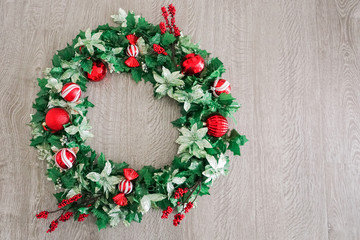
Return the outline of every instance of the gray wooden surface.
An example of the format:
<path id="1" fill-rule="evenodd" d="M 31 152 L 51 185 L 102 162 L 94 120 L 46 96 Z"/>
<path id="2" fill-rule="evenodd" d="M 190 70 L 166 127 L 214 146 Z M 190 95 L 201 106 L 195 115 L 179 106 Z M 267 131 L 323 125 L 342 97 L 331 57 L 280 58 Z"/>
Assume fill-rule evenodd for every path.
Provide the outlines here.
<path id="1" fill-rule="evenodd" d="M 236 115 L 238 129 L 251 140 L 242 150 L 242 157 L 232 157 L 230 174 L 215 183 L 210 196 L 199 199 L 198 208 L 190 212 L 180 227 L 173 227 L 170 220 L 162 220 L 160 211 L 153 211 L 144 217 L 143 222 L 126 228 L 122 226 L 97 232 L 93 217 L 80 224 L 68 222 L 51 235 L 46 235 L 47 224 L 42 220 L 36 220 L 34 216 L 39 210 L 54 208 L 53 184 L 46 180 L 44 163 L 38 161 L 35 150 L 29 147 L 30 132 L 27 124 L 33 111 L 31 105 L 37 92 L 36 79 L 50 63 L 55 50 L 63 48 L 78 32 L 111 21 L 110 15 L 116 13 L 119 7 L 141 14 L 152 23 L 159 23 L 161 19 L 160 7 L 169 2 L 156 0 L 148 1 L 130 0 L 96 1 L 0 0 L 0 176 L 0 239 L 360 239 L 360 82 L 359 78 L 360 24 L 359 0 L 231 0 L 173 1 L 176 5 L 178 26 L 204 48 L 222 60 L 228 69 L 224 77 L 231 82 L 233 92 L 243 107 Z M 178 106 L 168 99 L 154 101 L 150 84 L 136 83 L 125 75 L 109 75 L 103 82 L 89 85 L 87 94 L 96 107 L 88 113 L 96 136 L 90 143 L 97 151 L 103 151 L 108 158 L 118 161 L 126 159 L 135 169 L 149 163 L 159 167 L 169 162 L 178 147 L 173 143 L 178 134 L 169 122 L 179 116 Z"/>

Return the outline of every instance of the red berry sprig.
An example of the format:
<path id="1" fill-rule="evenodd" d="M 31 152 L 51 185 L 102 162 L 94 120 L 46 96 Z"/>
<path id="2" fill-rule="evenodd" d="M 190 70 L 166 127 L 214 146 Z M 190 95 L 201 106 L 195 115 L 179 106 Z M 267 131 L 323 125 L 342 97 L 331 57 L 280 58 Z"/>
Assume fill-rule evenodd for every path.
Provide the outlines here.
<path id="1" fill-rule="evenodd" d="M 36 214 L 36 217 L 39 219 L 44 218 L 45 219 L 49 218 L 48 217 L 49 212 L 47 211 L 43 211 L 38 214 Z"/>
<path id="2" fill-rule="evenodd" d="M 174 226 L 178 226 L 185 216 L 184 214 L 178 213 L 177 214 L 176 213 L 174 217 L 173 224 Z"/>
<path id="3" fill-rule="evenodd" d="M 50 225 L 48 231 L 47 229 L 47 233 L 53 232 L 58 226 L 58 222 L 59 223 L 57 219 L 53 221 L 52 221 Z"/>
<path id="4" fill-rule="evenodd" d="M 161 9 L 162 11 L 162 16 L 164 17 L 165 21 L 165 23 L 161 22 L 159 25 L 161 32 L 161 34 L 164 34 L 166 32 L 166 28 L 168 28 L 170 33 L 171 33 L 176 37 L 180 36 L 180 31 L 178 27 L 177 27 L 175 23 L 175 19 L 176 9 L 175 8 L 171 3 L 168 7 L 168 11 L 167 11 L 166 7 L 163 6 Z M 170 12 L 171 20 L 171 24 L 170 24 L 168 19 L 169 15 Z"/>
<path id="5" fill-rule="evenodd" d="M 162 211 L 163 215 L 162 214 L 161 218 L 164 219 L 168 218 L 169 214 L 171 214 L 173 210 L 169 205 L 166 210 Z"/>
<path id="6" fill-rule="evenodd" d="M 183 188 L 185 189 L 179 188 L 175 191 L 174 196 L 175 197 L 173 198 L 178 199 L 188 192 L 188 188 Z"/>
<path id="7" fill-rule="evenodd" d="M 58 207 L 61 208 L 66 206 L 70 204 L 79 200 L 82 196 L 81 194 L 78 194 L 68 199 L 64 199 L 61 201 L 62 202 L 58 204 Z"/>
<path id="8" fill-rule="evenodd" d="M 84 221 L 85 218 L 89 216 L 89 214 L 80 214 L 78 218 L 79 223 L 80 222 Z"/>
<path id="9" fill-rule="evenodd" d="M 157 44 L 153 44 L 153 49 L 156 53 L 165 55 L 169 55 L 168 54 L 165 50 L 165 49 L 161 47 L 161 46 Z"/>
<path id="10" fill-rule="evenodd" d="M 72 215 L 73 217 L 73 212 L 66 212 L 66 213 L 61 215 L 59 219 L 59 221 L 65 222 L 65 221 L 69 220 Z"/>
<path id="11" fill-rule="evenodd" d="M 186 207 L 184 209 L 185 213 L 188 213 L 191 208 L 193 208 L 194 204 L 192 202 L 188 202 L 186 205 Z"/>

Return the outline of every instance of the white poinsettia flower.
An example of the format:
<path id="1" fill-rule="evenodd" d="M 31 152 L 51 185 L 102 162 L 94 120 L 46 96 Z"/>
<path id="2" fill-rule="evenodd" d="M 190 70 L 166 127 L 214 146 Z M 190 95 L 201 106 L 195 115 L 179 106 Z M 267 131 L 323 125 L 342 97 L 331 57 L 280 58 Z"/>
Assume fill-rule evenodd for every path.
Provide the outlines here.
<path id="1" fill-rule="evenodd" d="M 92 35 L 91 30 L 90 28 L 85 31 L 85 37 L 84 39 L 78 38 L 78 42 L 75 44 L 74 48 L 79 48 L 77 47 L 85 46 L 91 55 L 95 54 L 94 53 L 94 47 L 95 47 L 104 52 L 106 51 L 104 44 L 104 43 L 100 38 L 102 34 L 102 32 L 96 32 L 96 33 Z"/>
<path id="2" fill-rule="evenodd" d="M 63 86 L 62 82 L 52 77 L 50 79 L 49 77 L 47 84 L 44 86 L 52 90 L 55 90 L 55 92 L 59 92 L 61 91 Z"/>
<path id="3" fill-rule="evenodd" d="M 126 18 L 128 15 L 128 14 L 124 9 L 120 8 L 119 7 L 118 14 L 114 15 L 111 15 L 111 17 L 115 23 L 117 23 L 123 27 L 125 27 L 127 26 L 127 22 Z M 135 24 L 136 22 L 137 24 L 140 17 L 140 15 L 135 15 L 137 16 L 134 16 L 135 20 Z M 131 13 L 133 13 L 132 11 Z"/>
<path id="4" fill-rule="evenodd" d="M 216 179 L 221 175 L 226 175 L 227 173 L 227 169 L 226 165 L 228 161 L 227 157 L 223 154 L 222 153 L 217 161 L 214 156 L 206 154 L 206 158 L 208 162 L 210 164 L 206 166 L 205 169 L 202 174 L 208 178 L 205 181 L 206 183 L 212 181 Z"/>
<path id="5" fill-rule="evenodd" d="M 181 90 L 176 90 L 173 95 L 173 98 L 179 102 L 183 102 L 185 111 L 187 111 L 190 109 L 191 105 L 191 103 L 199 103 L 201 98 L 204 96 L 204 91 L 200 88 L 203 86 L 199 85 L 196 85 L 191 88 L 191 92 L 189 92 Z"/>
<path id="6" fill-rule="evenodd" d="M 89 138 L 94 136 L 90 131 L 92 128 L 89 124 L 87 119 L 84 117 L 80 125 L 76 126 L 75 125 L 71 125 L 65 128 L 65 131 L 71 135 L 73 135 L 77 133 L 79 133 L 82 140 L 85 141 Z"/>
<path id="7" fill-rule="evenodd" d="M 100 174 L 96 172 L 91 172 L 85 176 L 87 178 L 92 181 L 98 183 L 101 188 L 103 188 L 107 198 L 109 197 L 109 193 L 114 193 L 115 191 L 115 185 L 119 183 L 122 178 L 121 178 L 117 176 L 110 176 L 110 175 L 112 171 L 111 163 L 108 161 L 106 161 L 105 166 L 101 173 Z"/>
<path id="8" fill-rule="evenodd" d="M 197 124 L 194 124 L 191 128 L 190 130 L 185 127 L 180 128 L 179 131 L 180 131 L 182 135 L 177 138 L 176 143 L 180 144 L 178 151 L 178 154 L 181 154 L 187 151 L 191 154 L 199 158 L 204 157 L 206 154 L 205 148 L 212 148 L 212 146 L 209 141 L 205 139 L 208 129 L 206 127 L 198 129 Z"/>
<path id="9" fill-rule="evenodd" d="M 181 71 L 176 71 L 172 73 L 171 73 L 169 69 L 162 67 L 162 76 L 159 75 L 155 72 L 153 72 L 153 75 L 156 82 L 157 82 L 155 86 L 156 90 L 155 91 L 157 94 L 158 98 L 164 97 L 166 95 L 172 97 L 174 89 L 174 87 L 177 87 L 184 86 L 184 81 L 180 79 L 184 77 L 185 76 L 179 72 Z"/>
<path id="10" fill-rule="evenodd" d="M 128 14 L 127 13 L 124 9 L 120 8 L 119 7 L 118 14 L 114 15 L 111 15 L 111 17 L 115 23 L 117 23 L 123 26 L 124 27 L 126 27 L 126 18 Z M 121 24 L 125 23 L 125 25 L 123 25 Z"/>

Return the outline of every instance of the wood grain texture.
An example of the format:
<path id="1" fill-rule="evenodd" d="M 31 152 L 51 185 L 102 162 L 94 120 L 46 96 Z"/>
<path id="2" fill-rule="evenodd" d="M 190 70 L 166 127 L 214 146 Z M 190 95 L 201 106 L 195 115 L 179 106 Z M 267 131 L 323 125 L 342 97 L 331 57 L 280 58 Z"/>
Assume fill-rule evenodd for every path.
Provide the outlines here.
<path id="1" fill-rule="evenodd" d="M 44 163 L 38 161 L 35 150 L 29 147 L 30 129 L 25 125 L 30 121 L 31 105 L 38 90 L 35 80 L 50 63 L 55 50 L 63 48 L 78 32 L 111 21 L 110 15 L 116 13 L 119 7 L 141 14 L 150 22 L 157 23 L 161 21 L 160 7 L 171 2 L 156 0 L 86 1 L 0 0 L 0 139 L 1 143 L 0 168 L 0 239 L 255 239 L 360 239 L 360 106 L 359 54 L 360 48 L 360 13 L 359 0 L 303 0 L 299 1 L 279 0 L 221 0 L 189 0 L 176 2 L 178 26 L 204 48 L 223 61 L 227 69 L 224 77 L 231 82 L 233 94 L 244 107 L 235 115 L 238 124 L 230 123 L 251 139 L 242 150 L 242 157 L 232 157 L 230 175 L 218 180 L 211 190 L 211 197 L 200 198 L 196 209 L 189 214 L 181 227 L 172 227 L 171 221 L 162 221 L 160 211 L 152 211 L 145 216 L 141 224 L 133 224 L 128 228 L 122 226 L 97 232 L 93 217 L 81 224 L 67 222 L 51 235 L 47 235 L 45 222 L 34 218 L 36 212 L 54 207 L 53 185 L 46 180 Z M 126 161 L 136 168 L 149 164 L 159 167 L 170 162 L 178 147 L 173 143 L 178 134 L 169 122 L 180 116 L 177 104 L 167 99 L 154 101 L 151 84 L 136 83 L 126 75 L 113 74 L 97 84 L 90 84 L 86 94 L 96 106 L 88 113 L 96 137 L 88 142 L 98 151 L 103 151 L 107 157 L 116 161 Z"/>

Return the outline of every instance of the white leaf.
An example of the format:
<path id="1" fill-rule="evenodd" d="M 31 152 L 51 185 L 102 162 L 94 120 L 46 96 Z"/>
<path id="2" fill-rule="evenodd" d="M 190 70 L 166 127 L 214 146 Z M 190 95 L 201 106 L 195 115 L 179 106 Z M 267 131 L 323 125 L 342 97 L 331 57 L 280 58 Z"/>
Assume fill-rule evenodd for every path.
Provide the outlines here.
<path id="1" fill-rule="evenodd" d="M 67 127 L 66 126 L 65 131 L 71 135 L 72 135 L 76 134 L 79 130 L 79 128 L 77 126 L 71 125 Z"/>
<path id="2" fill-rule="evenodd" d="M 89 27 L 85 32 L 85 38 L 87 39 L 91 39 L 91 30 Z"/>
<path id="3" fill-rule="evenodd" d="M 172 183 L 173 182 L 168 182 L 167 185 L 168 198 L 170 198 L 172 194 L 173 190 L 174 192 L 174 187 Z"/>
<path id="4" fill-rule="evenodd" d="M 91 40 L 99 40 L 101 35 L 102 35 L 102 32 L 99 32 L 95 33 L 93 36 L 92 34 Z"/>
<path id="5" fill-rule="evenodd" d="M 186 101 L 184 103 L 184 109 L 186 112 L 190 109 L 191 105 L 190 102 Z"/>
<path id="6" fill-rule="evenodd" d="M 99 174 L 95 172 L 91 172 L 85 176 L 90 180 L 94 182 L 98 182 L 100 179 L 100 174 Z"/>
<path id="7" fill-rule="evenodd" d="M 105 47 L 101 44 L 95 44 L 93 45 L 102 51 L 105 52 L 106 51 Z"/>
<path id="8" fill-rule="evenodd" d="M 148 212 L 151 206 L 151 202 L 148 196 L 146 195 L 144 196 L 143 196 L 140 202 L 142 210 L 143 214 L 144 213 Z"/>
<path id="9" fill-rule="evenodd" d="M 173 178 L 172 182 L 179 185 L 185 182 L 186 181 L 186 177 L 176 177 L 174 178 Z"/>
<path id="10" fill-rule="evenodd" d="M 214 156 L 210 155 L 206 155 L 206 159 L 207 159 L 211 167 L 216 170 L 217 168 L 217 162 Z"/>
<path id="11" fill-rule="evenodd" d="M 109 176 L 110 175 L 112 170 L 111 165 L 112 164 L 108 161 L 106 161 L 105 166 L 102 172 L 103 173 L 107 173 L 105 174 Z"/>
<path id="12" fill-rule="evenodd" d="M 122 52 L 123 48 L 121 47 L 117 47 L 119 48 L 113 48 L 112 50 L 113 54 L 118 54 Z"/>

